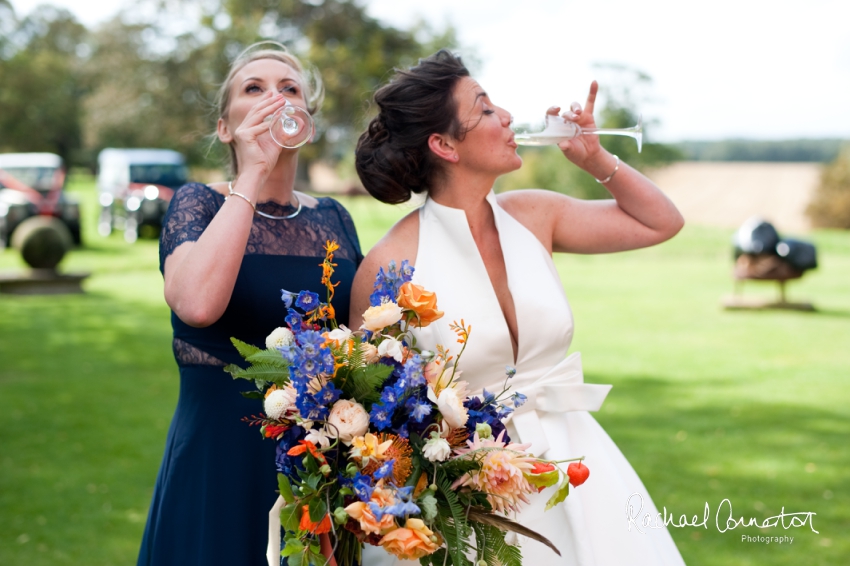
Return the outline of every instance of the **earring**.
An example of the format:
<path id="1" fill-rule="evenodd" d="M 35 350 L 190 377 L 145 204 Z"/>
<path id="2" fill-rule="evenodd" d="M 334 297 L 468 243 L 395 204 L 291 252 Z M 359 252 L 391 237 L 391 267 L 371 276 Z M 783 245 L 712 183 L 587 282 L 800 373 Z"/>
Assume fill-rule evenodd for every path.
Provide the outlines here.
<path id="1" fill-rule="evenodd" d="M 456 162 L 458 160 L 458 156 L 456 153 L 453 157 L 453 158 Z"/>

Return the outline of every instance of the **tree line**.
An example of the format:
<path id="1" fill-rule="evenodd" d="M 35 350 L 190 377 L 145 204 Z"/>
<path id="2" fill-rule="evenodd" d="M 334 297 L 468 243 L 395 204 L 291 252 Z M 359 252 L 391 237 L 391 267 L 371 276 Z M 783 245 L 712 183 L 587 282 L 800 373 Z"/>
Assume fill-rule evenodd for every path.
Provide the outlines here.
<path id="1" fill-rule="evenodd" d="M 318 139 L 303 150 L 305 160 L 333 156 L 340 146 L 350 148 L 368 119 L 370 95 L 386 78 L 393 67 L 409 65 L 440 47 L 457 47 L 453 28 L 434 30 L 423 23 L 401 30 L 370 17 L 357 0 L 141 0 L 103 24 L 88 30 L 67 10 L 44 4 L 24 17 L 18 17 L 8 0 L 0 1 L 0 152 L 50 151 L 59 154 L 71 165 L 93 167 L 99 150 L 105 147 L 162 147 L 183 152 L 192 166 L 218 167 L 221 150 L 209 141 L 215 122 L 213 99 L 232 59 L 249 44 L 266 39 L 277 40 L 320 70 L 326 89 L 325 105 L 317 118 Z"/>

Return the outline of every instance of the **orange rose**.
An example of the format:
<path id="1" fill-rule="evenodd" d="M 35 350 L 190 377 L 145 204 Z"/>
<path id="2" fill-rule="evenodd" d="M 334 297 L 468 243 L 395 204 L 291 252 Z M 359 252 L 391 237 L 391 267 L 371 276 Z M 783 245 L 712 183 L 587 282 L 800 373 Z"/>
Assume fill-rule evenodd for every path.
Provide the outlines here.
<path id="1" fill-rule="evenodd" d="M 443 316 L 444 312 L 437 310 L 437 301 L 436 294 L 426 290 L 422 287 L 411 282 L 405 282 L 400 289 L 400 295 L 398 299 L 398 305 L 403 308 L 414 312 L 416 316 L 412 322 L 413 326 L 426 327 Z"/>
<path id="2" fill-rule="evenodd" d="M 312 522 L 309 515 L 309 505 L 304 505 L 302 509 L 302 514 L 299 527 L 302 530 L 308 531 L 314 534 L 324 534 L 330 532 L 331 528 L 330 516 L 326 514 L 324 518 L 320 522 L 316 523 Z"/>
<path id="3" fill-rule="evenodd" d="M 442 544 L 441 538 L 429 529 L 422 520 L 412 518 L 407 520 L 405 527 L 396 529 L 388 533 L 381 539 L 380 544 L 387 552 L 405 560 L 415 560 L 435 552 Z"/>
<path id="4" fill-rule="evenodd" d="M 395 525 L 394 518 L 391 514 L 385 513 L 379 522 L 365 502 L 358 501 L 347 506 L 345 510 L 351 518 L 359 522 L 360 527 L 362 531 L 368 534 L 383 534 L 390 531 Z"/>

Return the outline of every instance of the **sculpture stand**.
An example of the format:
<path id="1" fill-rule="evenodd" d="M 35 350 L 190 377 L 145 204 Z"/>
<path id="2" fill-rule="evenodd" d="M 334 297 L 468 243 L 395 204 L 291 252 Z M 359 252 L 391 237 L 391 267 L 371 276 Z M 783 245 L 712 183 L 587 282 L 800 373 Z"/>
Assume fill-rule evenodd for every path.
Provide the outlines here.
<path id="1" fill-rule="evenodd" d="M 0 293 L 26 295 L 68 294 L 83 293 L 82 283 L 91 273 L 59 273 L 56 268 L 66 253 L 73 245 L 72 237 L 66 226 L 58 219 L 48 216 L 33 216 L 22 222 L 13 232 L 12 243 L 13 247 L 20 251 L 22 258 L 32 269 L 27 272 L 0 273 Z"/>
<path id="2" fill-rule="evenodd" d="M 0 293 L 8 294 L 27 295 L 72 294 L 83 293 L 82 283 L 91 273 L 74 273 L 60 274 L 54 269 L 33 269 L 27 272 L 0 273 Z"/>
<path id="3" fill-rule="evenodd" d="M 815 311 L 813 304 L 806 302 L 788 302 L 786 296 L 786 280 L 801 278 L 803 273 L 794 269 L 788 264 L 777 257 L 770 254 L 743 254 L 737 259 L 734 271 L 735 283 L 735 294 L 722 298 L 722 306 L 728 310 L 753 310 L 780 309 L 802 311 Z M 742 296 L 743 281 L 748 280 L 775 281 L 779 284 L 779 299 L 775 300 Z"/>

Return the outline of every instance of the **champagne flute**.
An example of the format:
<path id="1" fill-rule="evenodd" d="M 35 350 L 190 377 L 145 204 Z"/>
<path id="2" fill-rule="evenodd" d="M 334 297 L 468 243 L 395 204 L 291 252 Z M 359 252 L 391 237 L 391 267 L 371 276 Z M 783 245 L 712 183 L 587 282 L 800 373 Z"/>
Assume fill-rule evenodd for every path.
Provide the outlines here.
<path id="1" fill-rule="evenodd" d="M 298 148 L 310 141 L 314 131 L 314 124 L 311 116 L 307 110 L 299 106 L 293 105 L 287 101 L 285 105 L 265 120 L 270 121 L 269 129 L 273 140 L 279 145 L 288 149 Z"/>
<path id="2" fill-rule="evenodd" d="M 533 146 L 556 145 L 563 141 L 573 139 L 583 134 L 604 135 L 616 135 L 632 137 L 637 141 L 638 153 L 642 147 L 642 117 L 638 115 L 638 121 L 635 126 L 627 128 L 583 128 L 571 121 L 567 121 L 560 116 L 547 114 L 543 130 L 521 126 L 512 127 L 515 133 L 514 141 L 519 145 Z"/>

